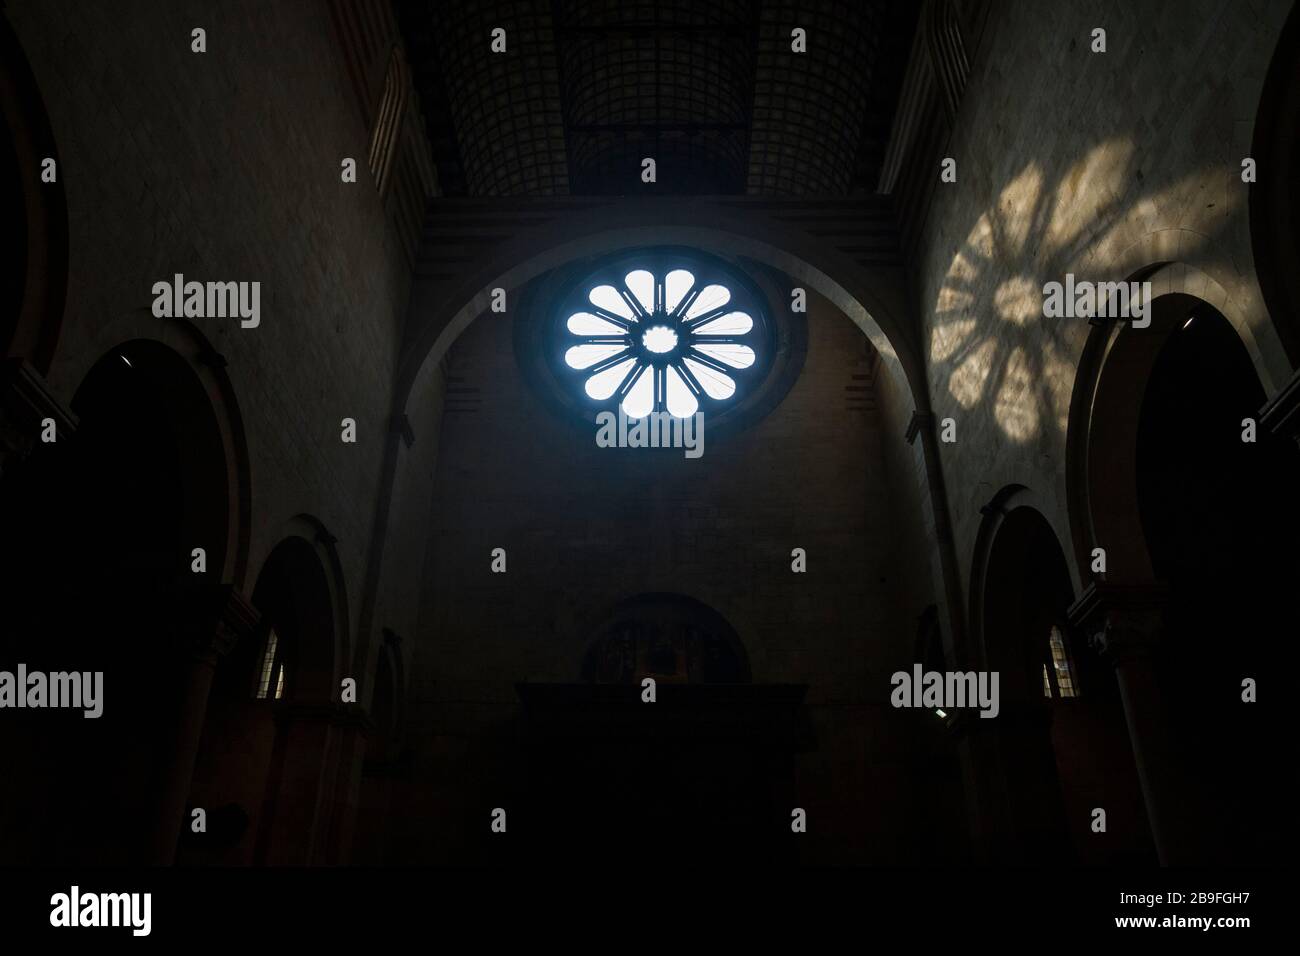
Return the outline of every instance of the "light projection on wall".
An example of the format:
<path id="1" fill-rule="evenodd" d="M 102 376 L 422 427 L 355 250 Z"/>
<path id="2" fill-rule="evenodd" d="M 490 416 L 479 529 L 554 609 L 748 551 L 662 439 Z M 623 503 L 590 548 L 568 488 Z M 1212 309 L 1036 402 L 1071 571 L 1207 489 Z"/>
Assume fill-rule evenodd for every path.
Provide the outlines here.
<path id="1" fill-rule="evenodd" d="M 755 291 L 719 263 L 682 256 L 646 253 L 643 258 L 627 257 L 605 267 L 578 284 L 561 309 L 559 334 L 563 344 L 563 364 L 589 404 L 620 408 L 629 419 L 640 419 L 653 412 L 665 412 L 679 419 L 720 410 L 736 402 L 761 371 L 766 344 L 762 305 Z"/>
<path id="2" fill-rule="evenodd" d="M 928 356 L 936 413 L 984 411 L 1011 442 L 1024 445 L 1067 429 L 1076 366 L 1090 328 L 1086 321 L 1044 319 L 1043 283 L 1062 279 L 1067 272 L 1100 280 L 1126 280 L 1134 269 L 1161 259 L 1191 259 L 1245 211 L 1234 164 L 1212 166 L 1169 181 L 1138 169 L 1134 144 L 1122 136 L 1099 143 L 1053 177 L 1034 161 L 1025 163 L 1003 184 L 995 202 L 982 212 L 961 243 L 955 246 L 928 320 Z M 1173 249 L 1145 250 L 1139 240 L 1172 227 L 1178 237 Z"/>

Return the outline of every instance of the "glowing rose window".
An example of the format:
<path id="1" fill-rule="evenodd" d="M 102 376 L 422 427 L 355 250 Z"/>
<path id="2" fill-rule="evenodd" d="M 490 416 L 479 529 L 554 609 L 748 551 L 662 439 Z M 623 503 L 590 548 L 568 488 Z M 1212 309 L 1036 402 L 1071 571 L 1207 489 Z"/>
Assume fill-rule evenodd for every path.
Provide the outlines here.
<path id="1" fill-rule="evenodd" d="M 693 260 L 688 256 L 647 253 L 599 270 L 577 285 L 560 311 L 563 363 L 570 379 L 589 403 L 621 408 L 628 418 L 641 418 L 652 412 L 665 412 L 678 418 L 719 411 L 739 400 L 745 387 L 756 383 L 764 370 L 763 353 L 769 350 L 759 294 L 719 263 Z"/>

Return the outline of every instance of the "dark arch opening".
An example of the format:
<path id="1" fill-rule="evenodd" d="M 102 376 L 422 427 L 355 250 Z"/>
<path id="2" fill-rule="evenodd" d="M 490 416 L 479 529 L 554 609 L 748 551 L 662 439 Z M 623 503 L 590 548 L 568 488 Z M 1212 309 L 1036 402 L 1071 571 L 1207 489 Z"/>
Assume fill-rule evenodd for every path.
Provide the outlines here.
<path id="1" fill-rule="evenodd" d="M 1049 639 L 1051 628 L 1072 600 L 1068 572 L 1049 524 L 1033 508 L 1014 508 L 1000 525 L 989 552 L 985 585 L 983 626 L 988 669 L 999 673 L 1000 695 L 998 759 L 1005 784 L 1006 814 L 1014 831 L 998 843 L 1010 862 L 1058 862 L 1071 856 L 1064 801 L 1051 738 L 1051 713 L 1044 700 L 1040 673 L 1043 660 L 1041 650 Z"/>
<path id="2" fill-rule="evenodd" d="M 1297 630 L 1293 591 L 1300 578 L 1300 555 L 1293 546 L 1300 533 L 1300 453 L 1291 442 L 1264 432 L 1253 442 L 1243 441 L 1244 420 L 1253 419 L 1266 398 L 1245 347 L 1226 318 L 1206 304 L 1193 300 L 1152 365 L 1140 411 L 1136 454 L 1137 500 L 1154 571 L 1168 592 L 1158 663 L 1161 691 L 1172 718 L 1178 755 L 1205 841 L 1199 862 L 1262 863 L 1272 858 L 1272 839 L 1261 819 L 1282 820 L 1278 794 L 1285 793 L 1278 756 L 1284 749 L 1281 695 L 1264 674 L 1278 671 L 1277 657 Z M 1242 681 L 1249 677 L 1265 684 L 1256 704 L 1242 701 Z"/>
<path id="3" fill-rule="evenodd" d="M 1066 621 L 1074 596 L 1066 559 L 1050 523 L 1033 507 L 1012 507 L 998 527 L 990 549 L 985 582 L 983 630 L 989 668 L 1000 674 L 1002 708 L 997 749 L 1006 802 L 1002 825 L 1011 831 L 1002 851 L 1014 862 L 1149 863 L 1155 859 L 1115 679 Z M 1107 808 L 1107 831 L 1103 834 L 1092 832 L 1092 809 Z"/>
<path id="4" fill-rule="evenodd" d="M 223 445 L 211 404 L 189 366 L 170 349 L 156 342 L 134 341 L 107 354 L 89 372 L 71 403 L 81 422 L 76 432 L 38 446 L 29 459 L 3 477 L 0 523 L 6 528 L 3 576 L 15 599 L 7 602 L 3 668 L 25 663 L 29 670 L 103 673 L 103 715 L 96 719 L 46 711 L 27 711 L 15 725 L 32 768 L 15 774 L 28 783 L 11 797 L 36 803 L 3 814 L 6 824 L 18 823 L 17 844 L 43 845 L 53 862 L 163 862 L 178 825 L 163 802 L 174 782 L 179 734 L 194 665 L 193 627 L 203 588 L 224 563 L 230 501 Z M 192 572 L 192 549 L 205 548 L 208 572 Z"/>
<path id="5" fill-rule="evenodd" d="M 263 634 L 268 636 L 271 629 L 277 633 L 278 652 L 286 662 L 284 688 L 282 697 L 267 696 L 287 703 L 330 700 L 333 674 L 334 626 L 333 604 L 327 575 L 312 543 L 296 535 L 280 543 L 271 553 L 258 577 L 251 600 L 261 615 Z M 231 674 L 260 679 L 257 667 L 264 662 L 264 646 L 252 645 L 232 659 Z"/>
<path id="6" fill-rule="evenodd" d="M 582 681 L 601 683 L 638 683 L 649 676 L 660 682 L 687 683 L 747 683 L 751 680 L 748 658 L 740 638 L 721 613 L 691 597 L 672 594 L 648 594 L 625 600 L 614 608 L 585 655 L 582 667 Z"/>
<path id="7" fill-rule="evenodd" d="M 191 807 L 217 808 L 220 826 L 206 834 L 186 834 L 181 856 L 183 862 L 225 864 L 309 861 L 324 737 L 314 732 L 316 723 L 328 735 L 328 721 L 302 721 L 301 710 L 329 704 L 333 680 L 334 616 L 328 577 L 312 542 L 293 535 L 276 546 L 261 569 L 251 599 L 260 616 L 256 632 L 218 663 L 190 795 Z"/>

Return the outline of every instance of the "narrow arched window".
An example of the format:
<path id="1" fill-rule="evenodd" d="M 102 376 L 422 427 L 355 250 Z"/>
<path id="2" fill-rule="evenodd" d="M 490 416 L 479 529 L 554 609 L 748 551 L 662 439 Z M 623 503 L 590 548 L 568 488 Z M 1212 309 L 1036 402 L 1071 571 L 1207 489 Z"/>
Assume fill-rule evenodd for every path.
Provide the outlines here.
<path id="1" fill-rule="evenodd" d="M 1048 659 L 1043 663 L 1042 672 L 1044 688 L 1044 696 L 1048 698 L 1073 698 L 1079 696 L 1073 674 L 1073 669 L 1063 631 L 1059 626 L 1053 626 L 1048 643 Z"/>
<path id="2" fill-rule="evenodd" d="M 285 680 L 285 670 L 282 649 L 276 632 L 272 627 L 268 631 L 256 695 L 257 699 L 269 699 L 280 700 L 283 696 Z"/>

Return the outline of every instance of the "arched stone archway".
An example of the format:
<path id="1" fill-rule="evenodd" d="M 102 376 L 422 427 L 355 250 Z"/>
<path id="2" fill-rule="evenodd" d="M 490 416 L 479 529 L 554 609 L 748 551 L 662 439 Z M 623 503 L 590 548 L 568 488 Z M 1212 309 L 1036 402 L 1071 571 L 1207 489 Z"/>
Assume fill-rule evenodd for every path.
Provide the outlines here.
<path id="1" fill-rule="evenodd" d="M 949 658 L 957 660 L 966 656 L 962 587 L 925 372 L 908 308 L 903 269 L 885 264 L 863 264 L 831 240 L 821 239 L 801 223 L 809 214 L 807 208 L 783 218 L 759 202 L 748 206 L 667 199 L 654 203 L 627 201 L 614 205 L 597 202 L 521 206 L 520 227 L 497 240 L 479 240 L 483 254 L 470 259 L 468 266 L 428 268 L 444 277 L 442 281 L 417 280 L 408 310 L 407 333 L 394 399 L 395 430 L 386 453 L 386 475 L 400 475 L 402 463 L 413 459 L 398 434 L 427 434 L 438 426 L 427 418 L 433 404 L 426 399 L 440 380 L 440 363 L 459 335 L 480 316 L 491 318 L 492 289 L 503 288 L 508 296 L 539 275 L 578 259 L 649 246 L 684 246 L 730 259 L 742 257 L 779 271 L 801 286 L 821 294 L 863 332 L 882 359 L 880 367 L 902 404 L 911 403 L 913 416 L 891 424 L 911 442 L 920 434 L 926 486 L 921 505 L 928 513 L 921 519 L 935 530 L 943 634 Z M 895 238 L 874 235 L 870 223 L 854 223 L 854 240 L 891 244 Z M 443 246 L 428 248 L 422 257 L 431 263 L 446 253 Z M 384 500 L 378 524 L 387 525 L 387 504 Z M 378 564 L 371 564 L 370 580 L 379 579 Z M 437 229 L 436 210 L 430 216 L 429 229 Z"/>
<path id="2" fill-rule="evenodd" d="M 322 593 L 319 597 L 320 605 L 329 609 L 328 622 L 323 621 L 313 632 L 310 697 L 314 700 L 338 699 L 340 682 L 346 676 L 350 676 L 355 653 L 355 644 L 351 630 L 351 612 L 348 589 L 334 535 L 324 523 L 313 515 L 299 514 L 280 524 L 271 534 L 272 545 L 261 558 L 258 581 L 269 566 L 272 556 L 285 545 L 297 549 L 302 563 L 319 569 Z M 357 699 L 364 701 L 367 694 L 360 692 Z"/>
<path id="3" fill-rule="evenodd" d="M 983 670 L 999 673 L 1000 699 L 997 718 L 969 720 L 972 743 L 977 849 L 1004 862 L 1053 863 L 1072 858 L 1065 807 L 1051 741 L 1051 712 L 1044 701 L 1038 672 L 1044 648 L 1057 614 L 1069 604 L 1071 589 L 1068 574 L 1049 524 L 1038 511 L 1014 499 L 1023 489 L 1011 489 L 990 506 L 981 527 L 972 576 L 972 619 Z"/>
<path id="4" fill-rule="evenodd" d="M 339 703 L 346 634 L 338 632 L 347 615 L 331 537 L 316 520 L 300 515 L 262 565 L 250 600 L 260 622 L 253 634 L 222 661 L 207 714 L 200 756 L 190 795 L 190 805 L 218 815 L 218 827 L 209 833 L 187 834 L 181 860 L 196 863 L 334 863 L 345 848 L 339 842 L 347 826 L 347 756 L 357 749 L 360 724 L 356 714 Z"/>
<path id="5" fill-rule="evenodd" d="M 16 750 L 34 765 L 23 777 L 48 784 L 27 791 L 38 803 L 20 829 L 46 841 L 56 860 L 164 862 L 171 860 L 208 691 L 214 649 L 225 631 L 239 626 L 238 602 L 231 604 L 228 572 L 238 561 L 231 545 L 240 537 L 231 526 L 237 492 L 227 480 L 232 468 L 217 409 L 191 365 L 176 351 L 157 341 L 132 340 L 112 349 L 89 369 L 72 402 L 80 427 L 40 446 L 0 486 L 6 531 L 3 578 L 24 599 L 8 608 L 4 667 L 23 662 L 30 670 L 103 673 L 102 717 L 73 724 L 45 712 L 33 712 Z M 0 815 L 7 822 L 24 819 L 21 808 Z M 26 846 L 21 833 L 9 845 Z"/>
<path id="6" fill-rule="evenodd" d="M 727 257 L 741 256 L 769 265 L 822 294 L 862 329 L 882 355 L 893 360 L 890 374 L 899 375 L 919 410 L 929 409 L 923 368 L 908 330 L 901 271 L 884 269 L 867 272 L 842 252 L 776 227 L 757 215 L 742 220 L 697 203 L 665 202 L 654 206 L 631 203 L 570 213 L 541 228 L 500 243 L 449 289 L 445 284 L 417 284 L 410 310 L 412 328 L 398 378 L 396 407 L 406 410 L 414 384 L 439 362 L 459 334 L 476 318 L 489 312 L 493 288 L 517 289 L 544 272 L 575 260 L 625 249 L 654 246 L 684 246 Z"/>
<path id="7" fill-rule="evenodd" d="M 1262 813 L 1276 787 L 1268 780 L 1281 712 L 1243 701 L 1242 681 L 1257 678 L 1279 636 L 1295 631 L 1295 615 L 1286 597 L 1300 571 L 1291 545 L 1300 531 L 1294 488 L 1300 480 L 1300 456 L 1289 442 L 1254 422 L 1265 397 L 1257 359 L 1229 315 L 1183 286 L 1155 297 L 1150 328 L 1096 328 L 1085 359 L 1072 425 L 1071 504 L 1081 563 L 1097 548 L 1105 549 L 1105 564 L 1071 612 L 1075 621 L 1115 666 L 1148 812 L 1163 862 L 1261 862 L 1268 849 L 1242 829 L 1242 820 Z M 1213 770 L 1204 763 L 1207 743 L 1224 756 Z"/>
<path id="8" fill-rule="evenodd" d="M 64 346 L 51 373 L 53 387 L 71 392 L 105 356 L 122 353 L 125 349 L 165 350 L 179 359 L 176 375 L 186 379 L 186 391 L 180 394 L 194 396 L 179 405 L 178 413 L 203 417 L 214 431 L 221 450 L 194 479 L 225 486 L 224 539 L 209 545 L 209 567 L 214 577 L 240 590 L 247 590 L 251 532 L 251 482 L 246 433 L 239 401 L 226 369 L 226 361 L 200 329 L 186 320 L 156 318 L 147 307 L 124 313 L 95 327 L 92 333 Z"/>
<path id="9" fill-rule="evenodd" d="M 57 149 L 42 98 L 19 41 L 4 15 L 0 12 L 0 218 L 13 242 L 0 269 L 0 345 L 5 356 L 27 359 L 41 376 L 46 373 L 53 357 L 63 318 L 68 266 L 68 238 L 67 207 Z M 54 182 L 42 181 L 43 163 L 48 159 L 56 161 Z"/>
<path id="10" fill-rule="evenodd" d="M 1133 447 L 1136 440 L 1136 414 L 1150 369 L 1168 337 L 1179 329 L 1193 308 L 1210 308 L 1232 327 L 1266 393 L 1287 379 L 1278 361 L 1284 359 L 1271 326 L 1262 332 L 1234 304 L 1221 284 L 1212 276 L 1185 262 L 1157 262 L 1129 273 L 1128 280 L 1152 282 L 1151 326 L 1140 330 L 1126 323 L 1105 323 L 1092 328 L 1081 355 L 1072 395 L 1067 440 L 1067 495 L 1075 560 L 1083 582 L 1092 579 L 1093 548 L 1106 548 L 1107 576 L 1126 586 L 1148 586 L 1154 581 L 1133 497 L 1133 462 L 1111 456 Z M 1121 258 L 1127 261 L 1140 252 L 1150 253 L 1177 242 L 1176 229 L 1150 235 Z"/>
<path id="11" fill-rule="evenodd" d="M 722 615 L 702 602 L 682 595 L 648 594 L 621 602 L 606 615 L 593 642 L 589 646 L 582 662 L 581 680 L 597 683 L 640 683 L 646 676 L 662 682 L 685 683 L 747 683 L 750 679 L 750 666 L 743 642 Z"/>
<path id="12" fill-rule="evenodd" d="M 978 534 L 972 570 L 971 620 L 983 668 L 1000 674 L 1001 712 L 995 720 L 969 722 L 974 735 L 994 738 L 974 741 L 971 792 L 976 795 L 977 835 L 986 852 L 995 846 L 1011 860 L 1049 862 L 1072 859 L 1085 863 L 1148 862 L 1154 856 L 1114 678 L 1099 663 L 1067 619 L 1077 591 L 1057 529 L 1053 528 L 1032 489 L 1009 485 L 989 502 Z M 1106 831 L 1100 835 L 1092 830 L 1094 808 L 1107 810 Z"/>
<path id="13" fill-rule="evenodd" d="M 561 217 L 549 210 L 556 220 L 554 227 L 528 235 L 522 225 L 517 239 L 505 239 L 459 266 L 463 273 L 448 274 L 439 282 L 418 280 L 409 311 L 406 356 L 394 410 L 407 418 L 408 434 L 390 438 L 390 460 L 399 476 L 431 441 L 425 436 L 438 435 L 438 385 L 444 373 L 454 374 L 440 364 L 452 342 L 473 323 L 484 325 L 510 320 L 490 310 L 492 288 L 504 288 L 512 311 L 525 282 L 592 254 L 613 254 L 619 249 L 675 243 L 729 258 L 739 257 L 777 269 L 810 291 L 823 293 L 815 299 L 820 309 L 827 300 L 854 323 L 852 327 L 868 336 L 882 358 L 882 373 L 891 379 L 893 403 L 887 433 L 909 460 L 914 452 L 902 446 L 920 430 L 928 447 L 934 428 L 923 412 L 929 403 L 921 369 L 910 357 L 916 353 L 908 339 L 909 327 L 903 319 L 901 272 L 867 270 L 840 252 L 803 240 L 797 226 L 774 230 L 759 213 L 742 225 L 711 220 L 678 202 L 672 215 L 635 208 L 600 207 L 586 214 Z M 463 763 L 444 757 L 460 787 L 441 786 L 420 803 L 424 806 L 435 805 L 440 818 L 475 812 L 483 800 L 504 800 L 505 783 L 525 761 L 510 762 L 510 746 L 494 728 L 492 734 L 476 742 Z M 515 843 L 490 842 L 486 830 L 478 847 L 479 830 L 471 824 L 457 829 L 466 834 L 454 847 L 446 835 L 428 836 L 412 827 L 411 839 L 396 841 L 398 852 L 408 852 L 416 839 L 445 841 L 449 845 L 436 851 L 455 859 L 459 854 L 492 856 Z M 425 694 L 431 680 L 452 688 L 460 681 L 500 680 L 504 667 L 500 665 L 474 673 L 436 673 L 429 665 L 429 656 L 423 656 Z M 936 482 L 938 456 L 926 453 L 932 508 L 944 512 L 942 485 Z M 525 708 L 550 706 L 544 685 L 532 685 L 523 695 Z M 539 681 L 551 676 L 522 658 L 515 672 Z M 945 517 L 930 525 L 938 530 L 938 546 L 952 548 Z M 640 586 L 650 589 L 682 587 L 684 581 L 645 579 Z M 495 780 L 491 797 L 460 780 Z M 908 799 L 900 787 L 878 797 L 881 804 Z M 944 613 L 964 617 L 961 601 L 940 602 Z M 432 260 L 441 246 L 430 243 L 424 268 L 429 274 L 438 271 Z M 840 789 L 834 811 L 855 803 Z M 581 651 L 575 648 L 570 678 L 578 676 Z M 909 431 L 907 416 L 915 406 L 923 411 Z M 460 754 L 464 739 L 451 741 L 449 754 Z M 598 694 L 599 689 L 567 689 L 571 695 Z M 834 850 L 847 859 L 852 852 L 843 841 Z M 538 829 L 557 830 L 557 821 L 537 822 Z M 439 208 L 430 211 L 429 230 L 441 228 L 435 221 Z M 881 859 L 896 851 L 891 843 L 890 850 L 872 849 Z M 836 725 L 833 732 L 846 741 L 849 732 Z M 430 726 L 429 735 L 449 733 L 437 726 Z M 870 783 L 858 776 L 853 783 L 867 789 Z M 866 824 L 854 834 L 865 843 Z M 452 446 L 442 434 L 442 453 Z M 504 711 L 507 703 L 494 701 L 492 706 Z M 796 706 L 783 700 L 787 715 Z M 422 629 L 432 629 L 426 617 L 421 622 Z M 925 522 L 916 521 L 918 538 Z M 954 560 L 951 581 L 958 581 Z M 810 757 L 804 764 L 814 766 L 818 759 Z M 925 508 L 923 491 L 917 508 Z M 896 841 L 900 849 L 906 838 L 899 836 Z M 394 525 L 389 534 L 402 534 Z M 846 818 L 857 812 L 846 808 Z M 777 299 L 777 307 L 789 305 Z M 871 287 L 877 277 L 881 286 Z"/>

